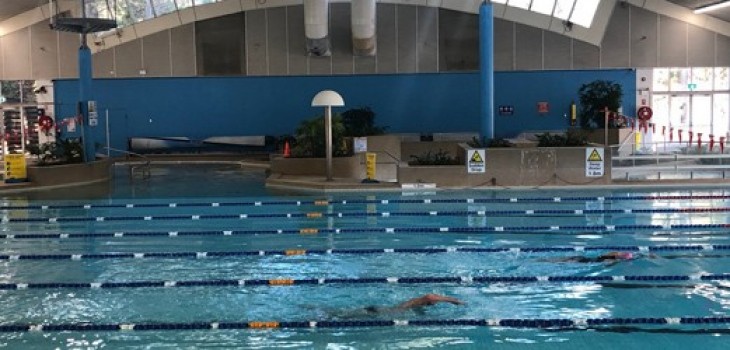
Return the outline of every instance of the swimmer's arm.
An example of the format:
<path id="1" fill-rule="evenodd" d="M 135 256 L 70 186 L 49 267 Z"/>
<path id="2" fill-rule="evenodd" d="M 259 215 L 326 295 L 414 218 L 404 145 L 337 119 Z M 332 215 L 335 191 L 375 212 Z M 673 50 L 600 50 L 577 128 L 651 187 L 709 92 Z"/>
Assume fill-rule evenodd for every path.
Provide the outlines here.
<path id="1" fill-rule="evenodd" d="M 398 305 L 395 308 L 403 310 L 433 305 L 442 302 L 450 303 L 456 305 L 462 305 L 465 303 L 458 299 L 451 297 L 434 294 L 428 294 L 423 296 L 409 300 Z"/>

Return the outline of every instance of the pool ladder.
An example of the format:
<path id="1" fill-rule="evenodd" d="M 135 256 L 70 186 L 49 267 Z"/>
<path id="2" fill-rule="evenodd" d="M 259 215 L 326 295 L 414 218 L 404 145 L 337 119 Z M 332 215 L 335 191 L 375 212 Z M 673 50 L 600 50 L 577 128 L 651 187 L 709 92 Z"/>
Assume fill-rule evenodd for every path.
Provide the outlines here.
<path id="1" fill-rule="evenodd" d="M 136 174 L 140 174 L 142 179 L 148 179 L 151 177 L 150 166 L 150 162 L 151 161 L 147 160 L 144 162 L 136 165 L 132 165 L 130 168 L 130 177 L 134 178 Z"/>
<path id="2" fill-rule="evenodd" d="M 115 152 L 124 153 L 128 160 L 131 157 L 138 157 L 142 159 L 142 161 L 133 163 L 130 166 L 130 178 L 134 179 L 139 174 L 143 180 L 151 178 L 151 172 L 150 168 L 151 160 L 147 157 L 141 154 L 129 151 L 107 147 L 105 147 L 106 150 Z"/>

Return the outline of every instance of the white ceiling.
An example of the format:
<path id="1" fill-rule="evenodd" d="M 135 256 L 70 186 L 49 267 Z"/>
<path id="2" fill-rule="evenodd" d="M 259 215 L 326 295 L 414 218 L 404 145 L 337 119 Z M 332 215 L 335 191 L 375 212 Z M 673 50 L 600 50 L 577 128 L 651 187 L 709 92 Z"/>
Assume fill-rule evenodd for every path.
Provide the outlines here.
<path id="1" fill-rule="evenodd" d="M 716 3 L 720 0 L 667 0 L 676 4 L 693 10 L 707 5 Z M 719 10 L 714 11 L 706 14 L 720 19 L 730 23 L 730 7 Z"/>
<path id="2" fill-rule="evenodd" d="M 41 5 L 47 4 L 48 0 L 0 0 L 0 22 L 19 14 L 28 11 Z M 709 4 L 717 2 L 719 0 L 667 0 L 678 5 L 693 9 Z M 707 14 L 730 23 L 730 7 L 725 9 L 720 10 Z M 81 0 L 72 0 L 76 2 Z"/>
<path id="3" fill-rule="evenodd" d="M 35 8 L 48 2 L 44 0 L 0 0 L 0 22 L 19 14 L 30 10 Z"/>

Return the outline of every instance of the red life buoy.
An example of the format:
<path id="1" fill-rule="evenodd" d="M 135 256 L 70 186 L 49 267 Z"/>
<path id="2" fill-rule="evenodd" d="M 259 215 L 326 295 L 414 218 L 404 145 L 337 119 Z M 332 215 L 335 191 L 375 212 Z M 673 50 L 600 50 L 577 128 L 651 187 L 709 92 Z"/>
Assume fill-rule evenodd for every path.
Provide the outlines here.
<path id="1" fill-rule="evenodd" d="M 48 134 L 51 129 L 53 128 L 54 124 L 54 122 L 52 118 L 46 115 L 43 115 L 39 117 L 38 122 L 39 127 L 41 131 L 42 131 L 46 134 Z"/>
<path id="2" fill-rule="evenodd" d="M 641 106 L 637 111 L 637 117 L 642 121 L 648 121 L 652 118 L 653 114 L 653 112 L 651 108 L 647 106 Z"/>

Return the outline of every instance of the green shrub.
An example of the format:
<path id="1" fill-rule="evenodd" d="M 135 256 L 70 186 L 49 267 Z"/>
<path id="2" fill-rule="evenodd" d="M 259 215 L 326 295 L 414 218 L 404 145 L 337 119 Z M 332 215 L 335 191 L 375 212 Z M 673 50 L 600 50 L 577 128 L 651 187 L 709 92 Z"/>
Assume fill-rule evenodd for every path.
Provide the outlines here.
<path id="1" fill-rule="evenodd" d="M 595 128 L 602 128 L 604 125 L 604 109 L 607 107 L 610 111 L 615 112 L 621 107 L 623 92 L 620 84 L 605 80 L 596 80 L 590 83 L 582 85 L 579 90 L 580 112 L 580 119 L 581 127 L 590 129 Z"/>
<path id="2" fill-rule="evenodd" d="M 348 156 L 352 154 L 352 150 L 349 142 L 348 137 L 357 137 L 382 134 L 386 128 L 384 127 L 378 127 L 374 125 L 375 112 L 366 107 L 347 110 L 341 115 L 337 114 L 332 116 L 332 136 L 333 156 Z M 302 121 L 296 130 L 293 140 L 284 135 L 279 141 L 283 146 L 283 142 L 289 140 L 293 157 L 325 157 L 326 150 L 324 120 L 324 116 L 319 116 L 312 119 Z"/>
<path id="3" fill-rule="evenodd" d="M 441 149 L 436 152 L 429 151 L 421 156 L 412 155 L 413 160 L 409 161 L 409 165 L 419 166 L 418 165 L 424 166 L 427 165 L 459 165 L 459 161 L 453 157 L 447 152 Z"/>
<path id="4" fill-rule="evenodd" d="M 38 165 L 55 165 L 75 163 L 79 163 L 83 162 L 83 145 L 79 139 L 71 138 L 69 139 L 61 139 L 54 142 L 50 142 L 42 144 L 36 147 L 31 147 L 27 149 L 31 154 L 38 157 Z"/>
<path id="5" fill-rule="evenodd" d="M 503 148 L 512 147 L 512 143 L 507 140 L 503 138 L 496 138 L 490 139 L 487 143 L 485 139 L 481 139 L 477 137 L 472 137 L 472 140 L 467 142 L 467 145 L 473 148 Z"/>
<path id="6" fill-rule="evenodd" d="M 538 142 L 538 147 L 567 147 L 584 146 L 588 144 L 586 135 L 579 131 L 574 129 L 569 129 L 564 135 L 545 133 L 536 135 Z"/>
<path id="7" fill-rule="evenodd" d="M 296 131 L 295 136 L 296 141 L 291 150 L 293 157 L 325 157 L 326 149 L 325 134 L 324 117 L 320 116 L 302 122 Z M 332 138 L 333 156 L 345 156 L 349 155 L 348 148 L 345 142 L 344 133 L 344 126 L 340 115 L 334 115 L 332 118 Z"/>
<path id="8" fill-rule="evenodd" d="M 344 128 L 344 136 L 351 137 L 358 137 L 375 135 L 379 135 L 384 133 L 387 127 L 379 127 L 375 125 L 375 113 L 368 107 L 364 107 L 360 108 L 350 109 L 342 113 L 342 121 Z"/>

